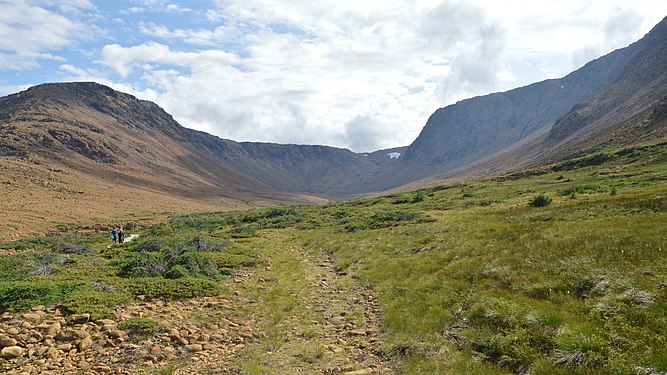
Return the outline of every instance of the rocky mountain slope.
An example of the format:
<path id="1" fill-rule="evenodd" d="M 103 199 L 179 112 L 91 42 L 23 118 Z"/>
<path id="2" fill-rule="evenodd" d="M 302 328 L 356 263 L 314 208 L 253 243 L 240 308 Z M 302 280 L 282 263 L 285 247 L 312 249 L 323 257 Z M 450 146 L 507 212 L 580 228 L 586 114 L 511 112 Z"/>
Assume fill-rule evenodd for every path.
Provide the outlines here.
<path id="1" fill-rule="evenodd" d="M 561 148 L 566 147 L 574 151 L 583 147 L 610 142 L 630 143 L 646 138 L 663 137 L 667 132 L 664 125 L 664 109 L 667 98 L 667 17 L 643 39 L 629 47 L 637 51 L 623 69 L 619 77 L 606 88 L 589 99 L 578 104 L 569 112 L 557 120 L 544 141 L 544 146 Z"/>
<path id="2" fill-rule="evenodd" d="M 142 169 L 156 178 L 152 183 L 179 190 L 179 194 L 200 196 L 209 192 L 215 195 L 247 190 L 251 195 L 272 196 L 275 190 L 334 197 L 359 192 L 352 182 L 376 175 L 391 164 L 391 158 L 372 158 L 343 149 L 323 146 L 297 145 L 282 145 L 266 143 L 235 142 L 183 127 L 157 105 L 94 83 L 77 82 L 39 85 L 23 92 L 0 99 L 0 117 L 3 127 L 0 149 L 4 155 L 22 156 L 37 154 L 67 163 L 69 159 L 65 155 L 78 155 L 98 164 L 87 172 L 95 174 L 99 171 L 97 165 L 115 166 Z M 187 183 L 193 179 L 207 182 L 211 187 L 206 189 Z M 143 178 L 134 177 L 135 183 L 142 183 Z M 180 180 L 175 187 L 172 179 Z"/>
<path id="3" fill-rule="evenodd" d="M 396 162 L 388 156 L 364 155 L 333 147 L 235 142 L 183 127 L 158 105 L 92 82 L 42 84 L 19 93 L 0 98 L 0 191 L 6 199 L 0 201 L 0 210 L 5 213 L 0 221 L 0 233 L 20 237 L 22 228 L 45 229 L 65 223 L 79 222 L 83 219 L 104 223 L 111 217 L 139 211 L 148 212 L 214 210 L 244 207 L 254 205 L 308 203 L 358 193 L 364 179 L 379 174 Z"/>
<path id="4" fill-rule="evenodd" d="M 523 163 L 551 161 L 589 149 L 593 146 L 608 141 L 628 126 L 634 126 L 626 122 L 652 111 L 654 106 L 665 99 L 667 88 L 665 77 L 665 66 L 667 59 L 667 17 L 640 41 L 590 62 L 581 68 L 560 79 L 548 80 L 505 92 L 472 98 L 438 110 L 431 116 L 418 138 L 410 145 L 396 170 L 378 183 L 384 188 L 394 187 L 424 178 L 445 174 L 476 163 L 477 173 L 484 173 L 479 161 L 491 156 L 496 160 L 502 150 L 513 150 L 513 157 L 504 161 L 517 161 L 516 154 L 524 153 Z M 547 133 L 548 135 L 537 151 L 533 144 L 516 152 L 517 144 Z M 661 131 L 657 130 L 643 136 L 629 136 L 628 142 L 664 137 L 664 125 Z M 517 168 L 517 164 L 508 164 L 505 169 Z"/>

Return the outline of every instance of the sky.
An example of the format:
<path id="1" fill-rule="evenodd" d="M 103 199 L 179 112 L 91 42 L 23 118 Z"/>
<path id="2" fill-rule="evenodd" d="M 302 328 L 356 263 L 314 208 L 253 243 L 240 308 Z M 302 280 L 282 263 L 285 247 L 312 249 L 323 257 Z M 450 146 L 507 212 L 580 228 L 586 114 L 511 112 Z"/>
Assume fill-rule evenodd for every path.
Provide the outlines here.
<path id="1" fill-rule="evenodd" d="M 560 78 L 587 62 L 640 39 L 667 15 L 667 1 L 645 0 L 504 0 L 400 0 L 282 0 L 0 0 L 0 95 L 8 95 L 45 82 L 95 81 L 159 104 L 182 125 L 236 141 L 248 141 L 327 145 L 365 152 L 411 144 L 435 110 L 467 98 L 507 90 L 551 78 Z"/>

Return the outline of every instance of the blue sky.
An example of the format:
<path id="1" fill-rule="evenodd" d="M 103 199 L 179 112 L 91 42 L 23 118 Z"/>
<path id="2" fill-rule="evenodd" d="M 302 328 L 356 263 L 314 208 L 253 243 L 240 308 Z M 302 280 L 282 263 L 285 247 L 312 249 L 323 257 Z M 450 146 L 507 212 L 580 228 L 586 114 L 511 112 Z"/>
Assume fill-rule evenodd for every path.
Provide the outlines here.
<path id="1" fill-rule="evenodd" d="M 0 95 L 6 95 L 40 83 L 60 81 L 96 81 L 159 104 L 185 126 L 234 140 L 330 145 L 362 152 L 410 144 L 436 109 L 473 96 L 505 90 L 564 75 L 595 58 L 638 40 L 667 14 L 667 2 L 643 0 L 574 1 L 409 0 L 323 1 L 230 0 L 194 1 L 144 0 L 106 1 L 78 0 L 0 0 Z"/>

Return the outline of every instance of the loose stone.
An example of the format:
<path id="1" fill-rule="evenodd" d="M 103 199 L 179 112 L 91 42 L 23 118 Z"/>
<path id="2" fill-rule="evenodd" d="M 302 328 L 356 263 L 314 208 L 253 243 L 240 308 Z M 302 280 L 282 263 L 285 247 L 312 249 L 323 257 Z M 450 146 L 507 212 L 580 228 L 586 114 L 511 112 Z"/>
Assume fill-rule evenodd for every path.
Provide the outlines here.
<path id="1" fill-rule="evenodd" d="M 0 353 L 0 357 L 8 359 L 14 358 L 22 356 L 24 349 L 18 346 L 8 346 L 1 349 Z"/>
<path id="2" fill-rule="evenodd" d="M 16 346 L 17 344 L 17 340 L 13 338 L 7 337 L 1 337 L 0 340 L 0 348 L 2 348 L 12 346 Z"/>

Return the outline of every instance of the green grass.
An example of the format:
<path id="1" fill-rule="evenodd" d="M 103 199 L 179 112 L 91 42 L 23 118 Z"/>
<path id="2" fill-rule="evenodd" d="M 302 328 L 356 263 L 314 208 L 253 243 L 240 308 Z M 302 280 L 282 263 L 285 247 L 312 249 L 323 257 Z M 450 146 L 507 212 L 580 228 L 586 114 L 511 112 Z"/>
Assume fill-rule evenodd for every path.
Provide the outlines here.
<path id="1" fill-rule="evenodd" d="M 105 315 L 113 305 L 131 301 L 139 295 L 170 299 L 233 293 L 236 289 L 256 303 L 237 306 L 239 316 L 256 316 L 266 334 L 240 354 L 238 368 L 247 373 L 269 373 L 284 370 L 263 354 L 294 346 L 289 366 L 314 371 L 325 366 L 333 354 L 306 343 L 321 336 L 311 323 L 322 318 L 307 305 L 317 297 L 311 286 L 320 260 L 331 256 L 339 271 L 370 287 L 378 298 L 382 315 L 382 335 L 378 348 L 398 373 L 495 374 L 511 373 L 588 374 L 660 373 L 667 371 L 667 213 L 667 151 L 665 143 L 605 151 L 533 170 L 521 171 L 491 179 L 321 206 L 300 206 L 188 215 L 142 230 L 140 241 L 107 249 L 107 234 L 20 240 L 0 247 L 35 250 L 19 254 L 0 256 L 0 308 L 27 308 L 31 305 L 61 302 L 72 311 Z M 256 285 L 225 283 L 226 277 L 246 268 L 260 272 L 273 278 Z M 287 341 L 285 331 L 305 341 L 302 347 Z M 150 273 L 142 273 L 147 264 L 157 265 Z M 340 285 L 341 289 L 352 291 L 353 285 Z M 355 319 L 363 319 L 363 314 L 351 315 Z"/>

